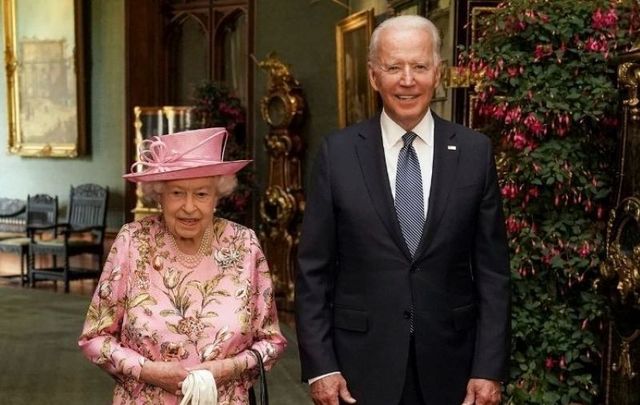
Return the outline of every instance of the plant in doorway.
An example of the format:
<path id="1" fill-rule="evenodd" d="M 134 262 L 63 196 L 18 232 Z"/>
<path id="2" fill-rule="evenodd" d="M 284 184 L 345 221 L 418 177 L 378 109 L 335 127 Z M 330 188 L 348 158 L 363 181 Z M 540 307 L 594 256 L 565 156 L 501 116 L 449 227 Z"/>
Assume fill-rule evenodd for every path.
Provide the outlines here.
<path id="1" fill-rule="evenodd" d="M 604 247 L 604 223 L 612 188 L 614 143 L 617 128 L 618 100 L 614 69 L 610 61 L 619 52 L 629 49 L 633 40 L 637 41 L 640 24 L 637 1 L 585 0 L 510 0 L 480 20 L 480 40 L 460 54 L 459 65 L 471 69 L 473 76 L 482 77 L 477 89 L 476 113 L 485 124 L 482 131 L 494 138 L 511 253 L 513 296 L 511 377 L 505 391 L 508 404 L 586 404 L 595 402 L 599 391 L 598 378 L 602 346 L 599 337 L 606 312 L 604 299 L 593 289 Z"/>
<path id="2" fill-rule="evenodd" d="M 247 143 L 246 128 L 245 124 L 246 120 L 245 109 L 242 105 L 241 100 L 233 94 L 226 85 L 218 82 L 204 81 L 195 88 L 194 95 L 195 110 L 196 118 L 202 127 L 225 127 L 229 134 L 225 150 L 225 160 L 234 160 L 247 159 L 251 149 Z M 216 208 L 216 216 L 221 217 L 246 225 L 250 225 L 251 217 L 251 201 L 255 186 L 253 169 L 250 165 L 237 173 L 238 186 L 233 194 L 220 200 Z"/>

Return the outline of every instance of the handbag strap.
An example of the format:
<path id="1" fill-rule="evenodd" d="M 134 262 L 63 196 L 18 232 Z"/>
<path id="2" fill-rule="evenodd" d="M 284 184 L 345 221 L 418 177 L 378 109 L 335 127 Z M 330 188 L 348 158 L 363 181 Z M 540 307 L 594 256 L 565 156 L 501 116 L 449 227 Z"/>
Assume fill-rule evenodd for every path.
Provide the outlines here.
<path id="1" fill-rule="evenodd" d="M 259 371 L 260 395 L 260 400 L 259 405 L 269 405 L 268 396 L 268 391 L 266 379 L 266 375 L 263 361 L 262 356 L 256 349 L 251 348 L 247 349 L 250 350 L 256 358 Z M 255 401 L 255 393 L 253 393 L 253 398 Z M 252 394 L 250 391 L 250 398 Z"/>

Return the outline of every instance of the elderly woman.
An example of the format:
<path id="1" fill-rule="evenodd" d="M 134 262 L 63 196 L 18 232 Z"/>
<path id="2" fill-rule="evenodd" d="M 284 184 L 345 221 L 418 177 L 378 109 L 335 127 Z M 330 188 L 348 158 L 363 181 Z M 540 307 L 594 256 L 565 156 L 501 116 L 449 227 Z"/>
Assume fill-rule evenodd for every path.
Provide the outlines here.
<path id="1" fill-rule="evenodd" d="M 269 270 L 256 236 L 251 229 L 214 216 L 217 201 L 231 192 L 235 186 L 235 173 L 250 161 L 222 161 L 227 132 L 219 127 L 160 136 L 145 142 L 140 152 L 140 159 L 125 178 L 135 182 L 144 182 L 143 186 L 161 205 L 162 213 L 123 226 L 112 247 L 88 312 L 79 343 L 84 355 L 116 378 L 113 404 L 179 404 L 183 382 L 192 370 L 208 370 L 216 382 L 219 404 L 248 404 L 248 390 L 257 374 L 257 359 L 251 349 L 258 350 L 267 370 L 284 350 L 286 342 L 279 329 Z"/>

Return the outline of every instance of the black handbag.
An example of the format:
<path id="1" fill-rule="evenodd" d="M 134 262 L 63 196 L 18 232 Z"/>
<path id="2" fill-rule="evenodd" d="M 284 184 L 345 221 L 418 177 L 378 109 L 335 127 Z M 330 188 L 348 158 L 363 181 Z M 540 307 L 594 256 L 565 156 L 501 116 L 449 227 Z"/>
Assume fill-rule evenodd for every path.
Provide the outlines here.
<path id="1" fill-rule="evenodd" d="M 260 391 L 259 401 L 257 403 L 256 394 L 253 386 L 249 390 L 249 405 L 269 405 L 268 396 L 268 391 L 266 379 L 266 375 L 264 366 L 261 354 L 257 350 L 253 349 L 249 349 L 254 355 L 256 357 L 259 370 L 259 379 Z"/>

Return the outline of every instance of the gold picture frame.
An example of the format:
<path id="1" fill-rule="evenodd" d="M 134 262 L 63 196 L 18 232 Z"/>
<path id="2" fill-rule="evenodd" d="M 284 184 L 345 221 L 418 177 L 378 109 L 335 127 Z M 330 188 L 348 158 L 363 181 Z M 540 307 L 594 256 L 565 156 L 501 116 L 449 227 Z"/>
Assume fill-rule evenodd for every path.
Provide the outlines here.
<path id="1" fill-rule="evenodd" d="M 369 9 L 354 14 L 340 21 L 336 27 L 337 73 L 338 119 L 338 126 L 342 128 L 373 116 L 376 110 L 374 90 L 369 86 L 367 63 L 367 57 L 370 38 L 373 30 L 374 20 L 374 9 Z"/>
<path id="2" fill-rule="evenodd" d="M 406 15 L 419 15 L 424 16 L 426 9 L 426 0 L 391 0 L 387 2 L 389 6 L 393 11 L 394 16 Z"/>
<path id="3" fill-rule="evenodd" d="M 438 86 L 434 90 L 432 102 L 443 102 L 448 99 L 449 85 L 448 87 L 449 73 L 449 63 L 448 59 L 444 59 L 440 62 L 440 66 L 438 68 L 438 75 L 440 76 Z"/>
<path id="4" fill-rule="evenodd" d="M 487 28 L 483 22 L 483 18 L 496 12 L 497 7 L 483 6 L 476 6 L 471 11 L 471 44 L 475 44 L 484 34 L 483 28 Z"/>
<path id="5" fill-rule="evenodd" d="M 86 115 L 85 92 L 84 33 L 84 0 L 60 0 L 55 2 L 44 0 L 3 0 L 4 13 L 5 59 L 8 105 L 8 148 L 10 153 L 29 157 L 56 157 L 73 158 L 85 153 L 85 119 Z"/>

